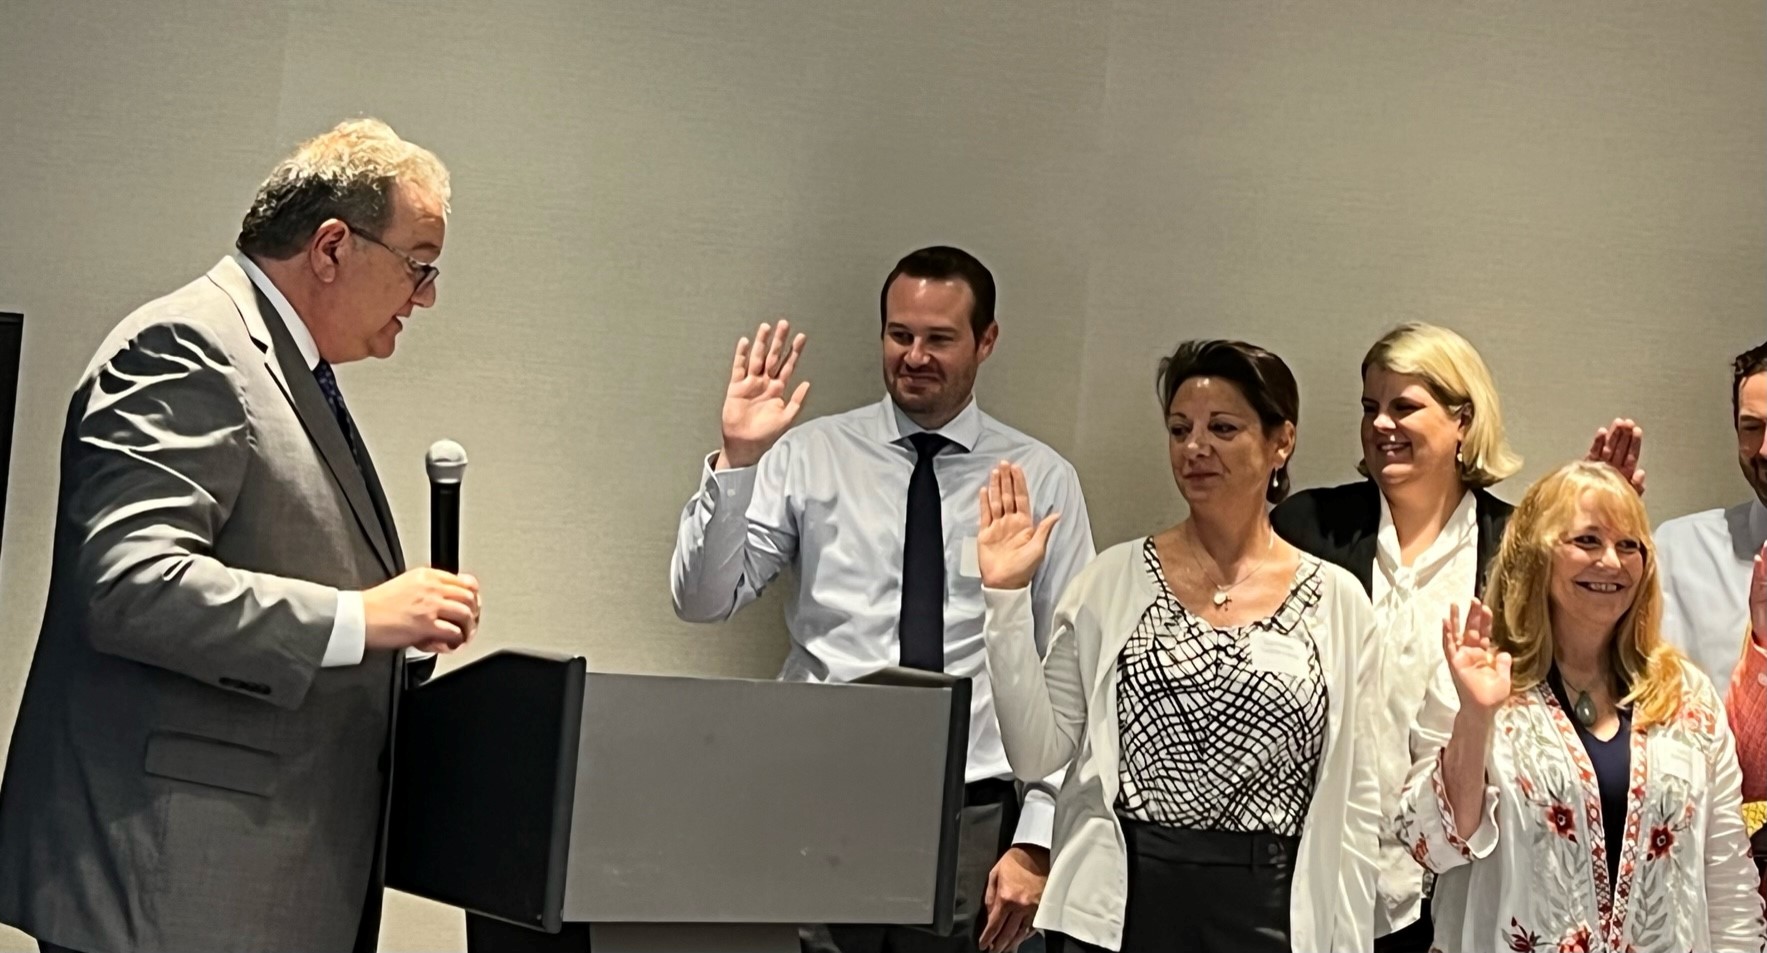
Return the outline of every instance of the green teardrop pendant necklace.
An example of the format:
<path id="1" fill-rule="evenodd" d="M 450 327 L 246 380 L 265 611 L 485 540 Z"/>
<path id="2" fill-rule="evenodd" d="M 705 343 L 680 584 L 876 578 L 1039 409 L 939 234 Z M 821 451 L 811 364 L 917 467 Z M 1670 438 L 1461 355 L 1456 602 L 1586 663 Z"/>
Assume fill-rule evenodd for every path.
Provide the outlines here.
<path id="1" fill-rule="evenodd" d="M 1577 693 L 1572 712 L 1577 721 L 1586 728 L 1592 728 L 1597 718 L 1597 709 L 1589 693 L 1572 685 L 1563 675 L 1561 669 L 1559 676 L 1562 683 L 1566 688 Z"/>

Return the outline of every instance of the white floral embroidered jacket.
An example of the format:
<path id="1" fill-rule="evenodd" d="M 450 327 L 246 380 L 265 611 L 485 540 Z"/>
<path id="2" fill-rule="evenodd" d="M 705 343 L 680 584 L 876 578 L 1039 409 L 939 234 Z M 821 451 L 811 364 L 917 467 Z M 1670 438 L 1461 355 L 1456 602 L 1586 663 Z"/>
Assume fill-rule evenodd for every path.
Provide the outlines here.
<path id="1" fill-rule="evenodd" d="M 1669 953 L 1675 951 L 1762 951 L 1765 947 L 1762 904 L 1744 830 L 1735 742 L 1709 679 L 1688 664 L 1684 680 L 1688 701 L 1672 723 L 1632 731 L 1627 815 L 1616 881 L 1611 889 L 1596 774 L 1569 717 L 1545 684 L 1511 698 L 1496 716 L 1486 767 L 1486 786 L 1479 825 L 1470 838 L 1460 839 L 1443 786 L 1440 757 L 1452 728 L 1458 701 L 1445 665 L 1433 682 L 1413 735 L 1418 755 L 1401 798 L 1394 832 L 1422 864 L 1439 875 L 1434 893 L 1435 949 L 1447 953 L 1559 951 L 1590 953 Z"/>

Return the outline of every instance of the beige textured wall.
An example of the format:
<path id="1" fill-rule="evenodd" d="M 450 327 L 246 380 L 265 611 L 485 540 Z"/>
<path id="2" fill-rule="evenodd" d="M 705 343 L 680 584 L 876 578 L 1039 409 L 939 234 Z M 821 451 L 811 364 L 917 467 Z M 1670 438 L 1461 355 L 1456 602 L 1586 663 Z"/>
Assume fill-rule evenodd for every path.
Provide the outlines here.
<path id="1" fill-rule="evenodd" d="M 1637 417 L 1646 429 L 1647 503 L 1656 519 L 1747 497 L 1730 448 L 1728 358 L 1766 337 L 1767 42 L 1761 3 L 1692 4 L 1612 2 L 1409 4 L 1362 0 L 1314 4 L 1134 0 L 1113 5 L 1099 211 L 1094 226 L 1077 462 L 1089 496 L 1107 500 L 1094 517 L 1099 539 L 1119 539 L 1159 525 L 1181 510 L 1167 467 L 1152 383 L 1159 354 L 1185 336 L 1238 336 L 1270 347 L 1288 360 L 1302 383 L 1302 425 L 1295 472 L 1298 487 L 1354 479 L 1360 357 L 1385 328 L 1408 318 L 1447 323 L 1468 336 L 1491 363 L 1526 470 L 1496 491 L 1515 501 L 1533 478 L 1585 450 L 1596 427 L 1619 415 Z"/>
<path id="2" fill-rule="evenodd" d="M 1745 492 L 1729 461 L 1725 359 L 1767 331 L 1767 39 L 1758 2 L 1581 1 L 1455 4 L 1098 1 L 847 4 L 792 0 L 723 4 L 634 0 L 201 2 L 8 0 L 0 12 L 0 308 L 26 310 L 29 324 L 0 585 L 0 727 L 10 723 L 42 609 L 59 418 L 67 387 L 107 327 L 133 306 L 198 274 L 224 253 L 255 183 L 290 145 L 347 114 L 378 114 L 449 162 L 457 191 L 439 307 L 412 325 L 394 362 L 345 368 L 342 381 L 375 452 L 411 551 L 426 547 L 423 448 L 446 435 L 469 448 L 464 560 L 486 580 L 488 611 L 480 648 L 517 644 L 582 651 L 599 669 L 766 676 L 782 653 L 775 598 L 722 630 L 681 625 L 669 611 L 665 575 L 676 515 L 716 434 L 716 409 L 730 344 L 759 321 L 787 315 L 812 335 L 803 366 L 818 414 L 877 396 L 876 285 L 897 255 L 922 243 L 953 242 L 977 250 L 1002 280 L 1002 345 L 982 377 L 985 406 L 1075 456 L 1101 542 L 1148 530 L 1177 514 L 1150 395 L 1154 361 L 1180 337 L 1232 333 L 1288 356 L 1305 385 L 1300 483 L 1348 478 L 1353 457 L 1357 358 L 1384 326 L 1414 316 L 1456 324 L 1494 363 L 1531 476 L 1577 450 L 1595 424 L 1619 411 L 1644 418 L 1657 516 L 1728 501 Z M 384 933 L 386 950 L 462 949 L 456 914 L 395 896 Z M 0 951 L 31 948 L 0 927 Z"/>

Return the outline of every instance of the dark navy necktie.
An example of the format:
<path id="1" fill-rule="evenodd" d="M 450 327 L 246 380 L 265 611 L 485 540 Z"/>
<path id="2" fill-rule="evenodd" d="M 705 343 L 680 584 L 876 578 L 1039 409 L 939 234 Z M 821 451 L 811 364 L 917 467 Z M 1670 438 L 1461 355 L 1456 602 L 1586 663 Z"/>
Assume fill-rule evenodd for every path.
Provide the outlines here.
<path id="1" fill-rule="evenodd" d="M 393 527 L 390 513 L 386 510 L 384 497 L 365 451 L 360 435 L 346 406 L 332 367 L 322 359 L 314 369 L 313 373 L 329 407 L 337 420 L 353 459 L 369 488 L 375 516 L 386 536 L 396 542 L 396 532 Z"/>
<path id="2" fill-rule="evenodd" d="M 320 360 L 312 372 L 327 403 L 336 419 L 353 456 L 357 456 L 359 452 L 356 433 L 333 369 L 326 361 Z"/>
<path id="3" fill-rule="evenodd" d="M 900 662 L 901 666 L 941 672 L 944 666 L 944 610 L 946 599 L 946 571 L 939 484 L 934 467 L 934 457 L 952 441 L 936 434 L 923 432 L 909 436 L 917 455 L 908 490 L 902 574 L 901 612 L 899 622 Z"/>

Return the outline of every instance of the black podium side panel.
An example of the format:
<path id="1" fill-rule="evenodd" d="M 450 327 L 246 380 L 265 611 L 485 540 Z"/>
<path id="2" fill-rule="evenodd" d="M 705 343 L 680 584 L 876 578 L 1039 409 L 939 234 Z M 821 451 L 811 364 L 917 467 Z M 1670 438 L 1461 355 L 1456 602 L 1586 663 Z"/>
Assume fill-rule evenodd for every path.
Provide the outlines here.
<path id="1" fill-rule="evenodd" d="M 583 658 L 555 658 L 505 650 L 404 693 L 399 709 L 387 854 L 387 886 L 493 918 L 555 933 L 560 930 L 586 667 Z"/>
<path id="2" fill-rule="evenodd" d="M 9 464 L 15 416 L 16 398 L 22 348 L 22 328 L 23 318 L 21 314 L 0 312 L 0 538 L 3 538 L 3 526 L 8 484 Z"/>
<path id="3" fill-rule="evenodd" d="M 560 933 L 546 933 L 515 926 L 502 921 L 467 913 L 466 918 L 466 936 L 468 953 L 592 953 L 589 923 L 565 923 Z"/>

